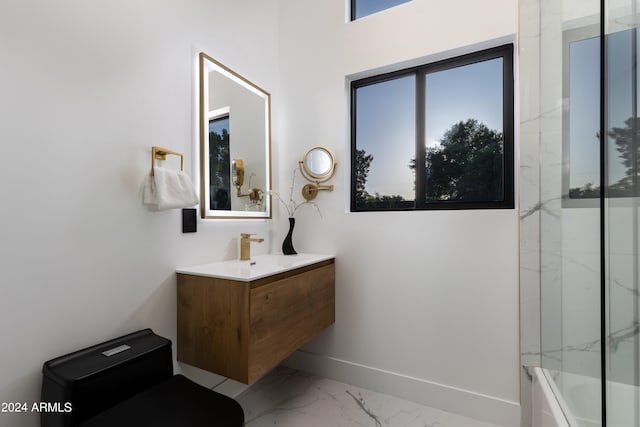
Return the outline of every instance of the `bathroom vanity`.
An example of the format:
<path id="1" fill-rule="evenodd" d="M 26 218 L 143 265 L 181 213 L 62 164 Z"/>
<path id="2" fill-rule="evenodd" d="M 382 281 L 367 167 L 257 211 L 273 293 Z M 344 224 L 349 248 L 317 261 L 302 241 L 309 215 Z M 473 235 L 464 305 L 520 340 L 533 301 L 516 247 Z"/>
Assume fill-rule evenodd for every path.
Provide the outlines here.
<path id="1" fill-rule="evenodd" d="M 295 255 L 260 255 L 249 261 L 229 261 L 177 269 L 177 357 L 178 361 L 248 384 L 256 380 L 317 335 L 335 321 L 335 261 L 332 255 L 299 254 Z"/>

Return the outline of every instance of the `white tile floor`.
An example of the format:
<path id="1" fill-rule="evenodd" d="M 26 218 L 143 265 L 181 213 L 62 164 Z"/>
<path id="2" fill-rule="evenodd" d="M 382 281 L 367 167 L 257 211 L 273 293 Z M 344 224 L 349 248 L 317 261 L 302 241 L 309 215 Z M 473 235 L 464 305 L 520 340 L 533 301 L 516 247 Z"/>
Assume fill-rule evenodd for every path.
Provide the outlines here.
<path id="1" fill-rule="evenodd" d="M 303 373 L 283 367 L 278 367 L 253 385 L 237 398 L 245 412 L 246 427 L 278 426 L 283 427 L 349 427 L 354 426 L 389 427 L 497 427 L 494 425 L 421 405 L 383 394 L 370 391 L 332 380 Z"/>

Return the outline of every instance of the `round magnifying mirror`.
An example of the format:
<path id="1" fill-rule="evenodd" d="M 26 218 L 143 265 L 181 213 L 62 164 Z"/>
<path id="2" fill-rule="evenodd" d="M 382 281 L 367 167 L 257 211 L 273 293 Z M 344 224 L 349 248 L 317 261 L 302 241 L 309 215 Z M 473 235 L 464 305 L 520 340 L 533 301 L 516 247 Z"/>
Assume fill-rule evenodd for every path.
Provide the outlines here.
<path id="1" fill-rule="evenodd" d="M 335 165 L 333 155 L 326 149 L 322 147 L 315 147 L 308 150 L 304 158 L 304 166 L 308 174 L 313 178 L 319 180 L 324 180 L 329 178 L 332 176 Z"/>

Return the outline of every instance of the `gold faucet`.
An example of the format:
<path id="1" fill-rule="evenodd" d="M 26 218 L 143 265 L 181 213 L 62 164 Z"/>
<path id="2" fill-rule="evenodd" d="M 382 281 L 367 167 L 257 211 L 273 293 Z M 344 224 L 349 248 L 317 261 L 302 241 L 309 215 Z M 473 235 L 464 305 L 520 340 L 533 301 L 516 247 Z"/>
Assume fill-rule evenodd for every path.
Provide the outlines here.
<path id="1" fill-rule="evenodd" d="M 250 243 L 253 242 L 260 243 L 265 240 L 262 238 L 251 238 L 252 234 L 245 233 L 241 233 L 240 246 L 240 260 L 251 260 L 250 249 L 251 248 Z"/>

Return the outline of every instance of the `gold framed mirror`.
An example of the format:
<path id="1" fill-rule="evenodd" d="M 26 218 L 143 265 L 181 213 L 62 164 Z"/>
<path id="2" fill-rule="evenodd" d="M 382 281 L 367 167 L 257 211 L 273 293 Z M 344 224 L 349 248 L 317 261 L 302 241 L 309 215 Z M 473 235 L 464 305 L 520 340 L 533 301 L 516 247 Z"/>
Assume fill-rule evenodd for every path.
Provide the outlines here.
<path id="1" fill-rule="evenodd" d="M 306 184 L 302 189 L 302 195 L 308 201 L 315 199 L 319 191 L 333 191 L 333 185 L 321 185 L 325 182 L 331 179 L 335 173 L 336 163 L 333 154 L 326 148 L 320 146 L 316 146 L 309 149 L 304 155 L 303 160 L 299 161 L 299 166 L 301 173 L 311 184 Z"/>
<path id="2" fill-rule="evenodd" d="M 201 51 L 199 55 L 199 95 L 200 117 L 199 121 L 200 151 L 200 182 L 201 218 L 211 218 L 267 219 L 272 217 L 271 196 L 271 153 L 270 94 L 232 70 Z"/>

